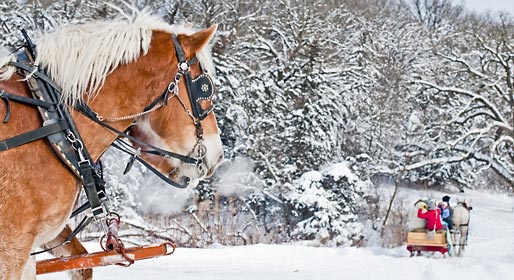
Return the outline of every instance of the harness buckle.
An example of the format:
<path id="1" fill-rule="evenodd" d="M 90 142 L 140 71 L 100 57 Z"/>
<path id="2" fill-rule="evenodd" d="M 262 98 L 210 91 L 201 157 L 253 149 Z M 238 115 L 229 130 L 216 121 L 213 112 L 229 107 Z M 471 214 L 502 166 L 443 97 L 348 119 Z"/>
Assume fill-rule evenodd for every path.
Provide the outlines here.
<path id="1" fill-rule="evenodd" d="M 70 142 L 71 143 L 73 148 L 77 151 L 79 158 L 79 163 L 88 161 L 86 162 L 90 163 L 88 159 L 86 159 L 83 153 L 84 145 L 81 140 L 76 137 L 72 132 L 69 132 L 66 137 Z"/>
<path id="2" fill-rule="evenodd" d="M 95 115 L 98 120 L 102 122 L 105 121 L 105 118 L 99 114 L 100 113 L 95 112 Z"/>
<path id="3" fill-rule="evenodd" d="M 179 71 L 182 73 L 186 73 L 190 71 L 190 67 L 188 63 L 184 61 L 185 62 L 179 62 L 178 67 Z"/>

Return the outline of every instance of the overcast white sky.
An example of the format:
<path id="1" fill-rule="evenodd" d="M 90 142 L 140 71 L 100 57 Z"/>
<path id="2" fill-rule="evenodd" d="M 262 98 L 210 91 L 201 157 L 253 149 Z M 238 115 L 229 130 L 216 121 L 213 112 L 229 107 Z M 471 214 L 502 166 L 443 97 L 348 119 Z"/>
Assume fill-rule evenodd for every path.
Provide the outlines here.
<path id="1" fill-rule="evenodd" d="M 495 12 L 504 11 L 508 11 L 512 15 L 514 15 L 514 0 L 455 0 L 453 1 L 463 3 L 467 8 L 471 10 L 484 12 L 488 11 Z"/>

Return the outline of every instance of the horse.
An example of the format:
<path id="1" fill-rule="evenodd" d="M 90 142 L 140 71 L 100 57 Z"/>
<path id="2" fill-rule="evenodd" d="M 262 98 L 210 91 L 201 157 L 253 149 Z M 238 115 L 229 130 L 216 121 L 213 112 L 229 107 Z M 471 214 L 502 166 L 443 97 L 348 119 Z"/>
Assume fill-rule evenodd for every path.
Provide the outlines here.
<path id="1" fill-rule="evenodd" d="M 217 29 L 216 25 L 196 32 L 189 27 L 172 26 L 146 11 L 135 11 L 130 15 L 124 15 L 112 21 L 100 21 L 62 27 L 50 33 L 42 34 L 34 48 L 27 48 L 35 53 L 35 61 L 16 64 L 18 57 L 3 50 L 0 60 L 0 96 L 6 105 L 0 104 L 0 116 L 5 116 L 4 123 L 0 124 L 0 139 L 10 139 L 28 131 L 36 131 L 42 127 L 43 117 L 54 112 L 49 109 L 42 114 L 43 106 L 67 112 L 78 133 L 71 133 L 71 124 L 59 132 L 13 147 L 0 151 L 0 279 L 36 279 L 36 262 L 32 252 L 42 247 L 51 247 L 69 236 L 70 229 L 66 225 L 83 185 L 91 185 L 89 172 L 79 173 L 61 158 L 54 145 L 70 142 L 76 157 L 95 172 L 96 164 L 104 152 L 120 137 L 130 139 L 126 142 L 135 157 L 170 184 L 183 187 L 193 187 L 202 179 L 211 175 L 222 160 L 222 145 L 215 116 L 212 110 L 212 85 L 207 80 L 215 71 L 207 46 Z M 37 101 L 38 106 L 12 101 L 34 99 L 29 80 L 34 76 L 45 77 L 45 72 L 58 89 L 58 102 Z M 74 237 L 74 242 L 58 248 L 61 253 L 79 254 L 86 251 Z M 75 275 L 73 279 L 92 278 L 90 271 Z M 101 206 L 91 210 L 102 212 Z M 56 144 L 54 135 L 62 141 Z M 196 81 L 208 82 L 197 86 Z"/>
<path id="2" fill-rule="evenodd" d="M 456 236 L 457 232 L 460 235 L 458 244 L 455 244 L 455 251 L 457 256 L 462 256 L 465 250 L 467 243 L 469 226 L 470 218 L 470 211 L 473 209 L 466 200 L 462 202 L 458 202 L 456 206 L 453 209 L 453 214 L 452 218 L 453 224 L 453 230 L 454 232 L 452 236 L 453 240 L 457 240 Z"/>

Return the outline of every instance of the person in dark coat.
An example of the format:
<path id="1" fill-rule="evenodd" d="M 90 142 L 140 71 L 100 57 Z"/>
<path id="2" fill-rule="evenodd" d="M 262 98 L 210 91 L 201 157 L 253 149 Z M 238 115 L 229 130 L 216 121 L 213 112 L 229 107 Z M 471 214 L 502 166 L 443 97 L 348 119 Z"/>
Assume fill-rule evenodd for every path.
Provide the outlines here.
<path id="1" fill-rule="evenodd" d="M 452 230 L 453 228 L 453 210 L 450 204 L 450 199 L 451 199 L 448 195 L 444 195 L 442 199 L 443 202 L 440 205 L 443 220 L 447 225 L 449 230 Z M 447 211 L 444 207 L 443 209 L 443 206 L 446 202 L 447 207 Z"/>
<path id="2" fill-rule="evenodd" d="M 448 202 L 446 203 L 450 204 L 450 199 L 452 198 L 447 195 L 446 195 L 444 197 L 443 195 L 442 201 L 444 202 Z"/>

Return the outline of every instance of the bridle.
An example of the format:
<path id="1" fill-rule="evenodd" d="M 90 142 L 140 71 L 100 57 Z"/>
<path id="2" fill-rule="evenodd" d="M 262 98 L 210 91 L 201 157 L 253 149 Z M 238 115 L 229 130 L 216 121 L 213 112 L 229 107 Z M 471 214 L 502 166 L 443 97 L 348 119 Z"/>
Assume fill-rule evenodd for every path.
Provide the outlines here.
<path id="1" fill-rule="evenodd" d="M 179 62 L 177 66 L 177 72 L 174 78 L 168 85 L 161 95 L 160 95 L 144 108 L 142 112 L 120 117 L 104 117 L 97 113 L 84 103 L 77 103 L 76 109 L 93 121 L 102 126 L 112 131 L 120 136 L 112 145 L 114 147 L 132 156 L 125 169 L 124 174 L 130 171 L 136 159 L 167 183 L 175 187 L 182 188 L 186 188 L 190 180 L 187 176 L 183 182 L 175 182 L 168 177 L 176 172 L 178 167 L 176 167 L 164 174 L 152 166 L 147 162 L 141 158 L 141 154 L 145 153 L 166 158 L 172 158 L 177 159 L 183 164 L 188 164 L 195 165 L 198 171 L 202 176 L 206 174 L 207 170 L 204 163 L 204 159 L 206 154 L 206 148 L 203 142 L 203 131 L 202 122 L 215 108 L 211 105 L 208 109 L 203 109 L 199 102 L 202 100 L 210 100 L 214 94 L 214 86 L 211 77 L 205 72 L 194 79 L 191 76 L 190 67 L 196 63 L 201 67 L 200 63 L 195 56 L 188 61 L 186 58 L 184 51 L 176 35 L 172 34 L 176 55 Z M 192 149 L 187 155 L 183 155 L 159 148 L 138 139 L 130 135 L 131 128 L 136 124 L 135 122 L 124 132 L 118 130 L 108 124 L 114 122 L 131 119 L 136 119 L 152 112 L 168 104 L 168 100 L 176 98 L 190 118 L 195 126 L 196 143 L 194 144 Z M 189 110 L 184 102 L 179 95 L 179 84 L 183 76 L 186 83 L 186 87 L 188 94 L 189 100 L 192 110 Z M 145 147 L 145 149 L 137 148 L 119 138 L 126 138 L 139 145 Z"/>

